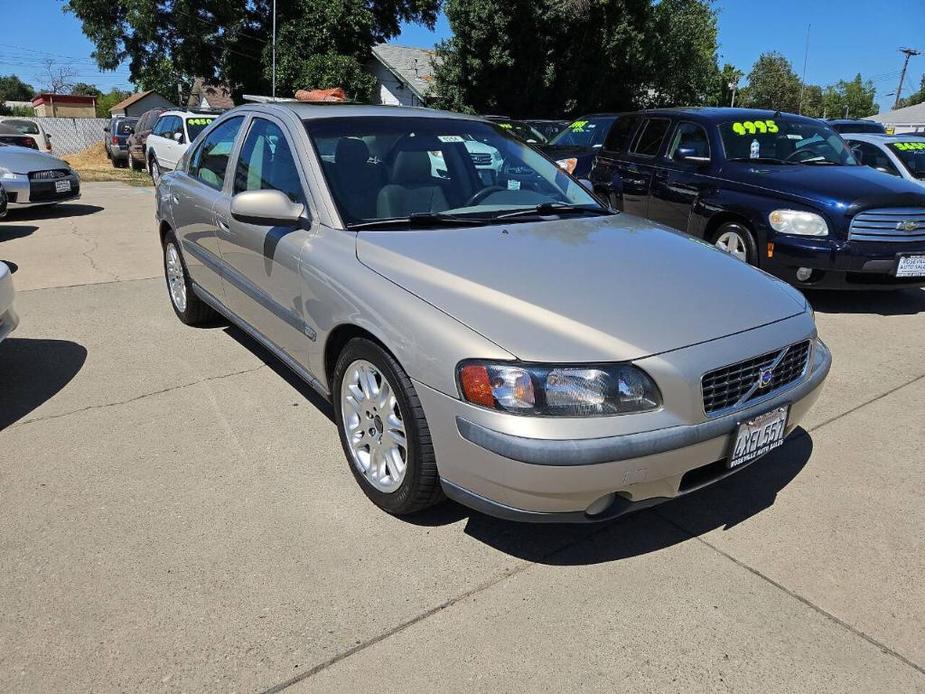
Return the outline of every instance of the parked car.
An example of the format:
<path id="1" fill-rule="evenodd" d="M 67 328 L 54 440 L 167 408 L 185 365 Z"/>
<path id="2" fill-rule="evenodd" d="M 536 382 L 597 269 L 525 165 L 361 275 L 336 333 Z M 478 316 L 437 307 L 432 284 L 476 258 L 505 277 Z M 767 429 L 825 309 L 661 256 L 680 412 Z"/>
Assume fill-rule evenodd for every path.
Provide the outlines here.
<path id="1" fill-rule="evenodd" d="M 12 207 L 22 207 L 53 204 L 70 201 L 80 197 L 80 177 L 66 162 L 51 155 L 23 147 L 0 144 L 0 183 L 5 189 L 9 203 Z"/>
<path id="2" fill-rule="evenodd" d="M 13 285 L 12 274 L 8 265 L 0 260 L 0 341 L 4 340 L 17 327 L 19 320 L 16 312 L 14 308 L 14 299 L 15 293 Z"/>
<path id="3" fill-rule="evenodd" d="M 886 130 L 884 125 L 878 122 L 864 119 L 829 119 L 827 122 L 832 129 L 841 134 L 852 133 L 861 133 L 886 134 Z"/>
<path id="4" fill-rule="evenodd" d="M 34 138 L 27 135 L 24 135 L 14 128 L 0 123 L 0 144 L 16 146 L 33 149 L 38 152 L 38 147 Z"/>
<path id="5" fill-rule="evenodd" d="M 129 163 L 132 169 L 138 171 L 145 170 L 148 164 L 146 157 L 146 151 L 145 147 L 147 139 L 158 118 L 166 109 L 156 108 L 145 112 L 139 118 L 126 140 L 129 154 Z"/>
<path id="6" fill-rule="evenodd" d="M 132 117 L 114 117 L 104 128 L 103 141 L 107 157 L 115 168 L 129 166 L 129 152 L 128 139 L 139 119 Z"/>
<path id="7" fill-rule="evenodd" d="M 597 153 L 601 148 L 613 125 L 618 120 L 619 114 L 591 114 L 580 118 L 572 122 L 546 145 L 540 146 L 539 150 L 556 161 L 559 166 L 576 177 L 583 179 L 588 176 Z"/>
<path id="8" fill-rule="evenodd" d="M 490 115 L 484 117 L 488 120 L 494 122 L 500 127 L 507 130 L 514 136 L 526 143 L 531 144 L 542 144 L 546 143 L 546 138 L 538 131 L 522 121 L 515 120 L 505 116 L 494 116 Z"/>
<path id="9" fill-rule="evenodd" d="M 543 135 L 544 139 L 548 142 L 570 125 L 568 120 L 543 119 L 530 119 L 522 121 L 533 128 Z"/>
<path id="10" fill-rule="evenodd" d="M 8 208 L 8 197 L 5 189 L 0 182 L 0 220 L 6 216 Z"/>
<path id="11" fill-rule="evenodd" d="M 34 147 L 21 143 L 13 143 L 22 146 L 27 146 L 45 152 L 52 152 L 52 147 L 51 136 L 37 120 L 23 117 L 0 117 L 0 124 L 13 129 L 25 138 L 31 139 L 34 143 Z"/>
<path id="12" fill-rule="evenodd" d="M 872 134 L 851 133 L 843 135 L 862 164 L 891 175 L 898 176 L 925 186 L 925 137 L 913 135 L 901 135 L 895 136 Z"/>
<path id="13" fill-rule="evenodd" d="M 692 234 L 799 287 L 862 289 L 925 286 L 925 191 L 916 184 L 859 165 L 845 141 L 823 121 L 780 112 L 722 108 L 678 108 L 622 115 L 599 155 L 590 176 L 595 191 L 619 209 Z"/>
<path id="14" fill-rule="evenodd" d="M 548 159 L 484 120 L 426 109 L 281 103 L 243 105 L 216 120 L 157 188 L 156 209 L 169 299 L 180 321 L 196 325 L 220 313 L 251 335 L 330 402 L 349 467 L 366 495 L 388 513 L 411 514 L 448 496 L 489 514 L 529 521 L 603 520 L 683 494 L 730 475 L 781 444 L 814 402 L 829 369 L 830 353 L 818 338 L 811 309 L 798 291 L 704 244 L 631 215 L 615 215 Z M 514 178 L 483 184 L 465 144 L 471 138 L 498 149 Z M 429 153 L 441 151 L 448 176 L 434 177 Z"/>
<path id="15" fill-rule="evenodd" d="M 148 170 L 156 184 L 164 172 L 173 170 L 194 139 L 217 117 L 213 114 L 205 114 L 188 111 L 165 111 L 160 115 L 146 141 L 146 157 L 148 164 Z"/>

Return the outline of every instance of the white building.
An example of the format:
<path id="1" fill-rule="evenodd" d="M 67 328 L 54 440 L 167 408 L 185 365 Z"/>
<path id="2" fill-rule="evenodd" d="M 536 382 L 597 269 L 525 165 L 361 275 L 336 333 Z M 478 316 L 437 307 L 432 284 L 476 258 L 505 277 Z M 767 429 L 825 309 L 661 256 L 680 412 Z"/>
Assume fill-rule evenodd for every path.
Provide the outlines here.
<path id="1" fill-rule="evenodd" d="M 870 120 L 875 121 L 883 124 L 889 132 L 892 127 L 894 134 L 910 133 L 913 132 L 925 131 L 925 102 L 884 113 L 877 114 L 867 118 Z"/>
<path id="2" fill-rule="evenodd" d="M 377 81 L 376 97 L 379 103 L 388 105 L 419 106 L 425 105 L 428 90 L 432 81 L 433 69 L 433 52 L 428 50 L 400 46 L 389 44 L 380 44 L 372 48 L 373 58 L 368 66 Z"/>

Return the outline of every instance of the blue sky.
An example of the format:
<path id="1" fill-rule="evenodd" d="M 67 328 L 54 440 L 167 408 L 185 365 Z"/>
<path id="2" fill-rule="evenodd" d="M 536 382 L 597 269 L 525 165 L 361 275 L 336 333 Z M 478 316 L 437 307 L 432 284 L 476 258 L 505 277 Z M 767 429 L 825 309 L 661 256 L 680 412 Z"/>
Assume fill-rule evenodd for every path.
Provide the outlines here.
<path id="1" fill-rule="evenodd" d="M 735 64 L 746 72 L 760 53 L 775 49 L 790 59 L 798 73 L 802 68 L 807 26 L 812 25 L 806 78 L 808 82 L 826 85 L 843 78 L 852 78 L 857 72 L 875 81 L 881 106 L 888 110 L 894 99 L 884 95 L 895 90 L 902 62 L 898 47 L 909 46 L 925 50 L 925 2 L 921 0 L 894 0 L 884 5 L 867 0 L 841 0 L 837 3 L 818 0 L 778 0 L 758 3 L 753 0 L 718 0 L 721 61 Z M 42 59 L 50 57 L 77 70 L 78 80 L 94 83 L 106 90 L 114 86 L 129 87 L 127 65 L 114 72 L 99 73 L 90 55 L 94 47 L 83 35 L 74 16 L 62 13 L 60 0 L 0 0 L 4 29 L 0 34 L 0 74 L 16 73 L 37 87 L 41 85 Z M 430 47 L 451 32 L 442 15 L 433 33 L 422 26 L 406 25 L 396 42 L 409 46 Z M 904 88 L 905 95 L 917 87 L 925 69 L 925 55 L 912 59 Z"/>

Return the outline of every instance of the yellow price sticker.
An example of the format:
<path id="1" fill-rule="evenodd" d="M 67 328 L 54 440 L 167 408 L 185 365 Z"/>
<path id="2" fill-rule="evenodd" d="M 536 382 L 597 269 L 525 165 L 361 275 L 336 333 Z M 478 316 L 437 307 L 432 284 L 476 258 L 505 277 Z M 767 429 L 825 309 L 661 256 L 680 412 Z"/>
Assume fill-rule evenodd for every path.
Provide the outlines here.
<path id="1" fill-rule="evenodd" d="M 572 123 L 569 127 L 573 132 L 583 132 L 585 127 L 589 121 L 585 120 L 579 120 Z"/>
<path id="2" fill-rule="evenodd" d="M 893 147 L 901 151 L 916 151 L 925 150 L 925 142 L 897 142 L 895 143 L 891 143 Z"/>
<path id="3" fill-rule="evenodd" d="M 505 129 L 509 129 L 513 128 L 511 123 L 502 122 L 497 124 L 499 125 L 498 126 Z"/>
<path id="4" fill-rule="evenodd" d="M 770 133 L 775 134 L 779 132 L 779 127 L 773 119 L 769 119 L 762 121 L 750 121 L 736 122 L 732 123 L 732 129 L 737 135 L 741 136 Z"/>
<path id="5" fill-rule="evenodd" d="M 208 125 L 215 119 L 211 118 L 192 118 L 187 120 L 187 125 Z"/>

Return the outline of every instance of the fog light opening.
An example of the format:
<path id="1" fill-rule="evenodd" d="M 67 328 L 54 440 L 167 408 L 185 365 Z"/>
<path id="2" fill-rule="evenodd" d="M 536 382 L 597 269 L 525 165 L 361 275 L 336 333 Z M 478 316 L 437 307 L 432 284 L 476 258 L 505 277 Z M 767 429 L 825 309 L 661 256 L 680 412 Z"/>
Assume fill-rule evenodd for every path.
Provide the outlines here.
<path id="1" fill-rule="evenodd" d="M 590 504 L 586 509 L 585 513 L 590 516 L 599 515 L 607 510 L 612 504 L 615 498 L 615 493 L 609 493 L 599 498 Z"/>
<path id="2" fill-rule="evenodd" d="M 797 280 L 802 282 L 806 282 L 810 280 L 813 274 L 813 270 L 811 268 L 801 267 L 796 270 L 796 276 Z"/>

